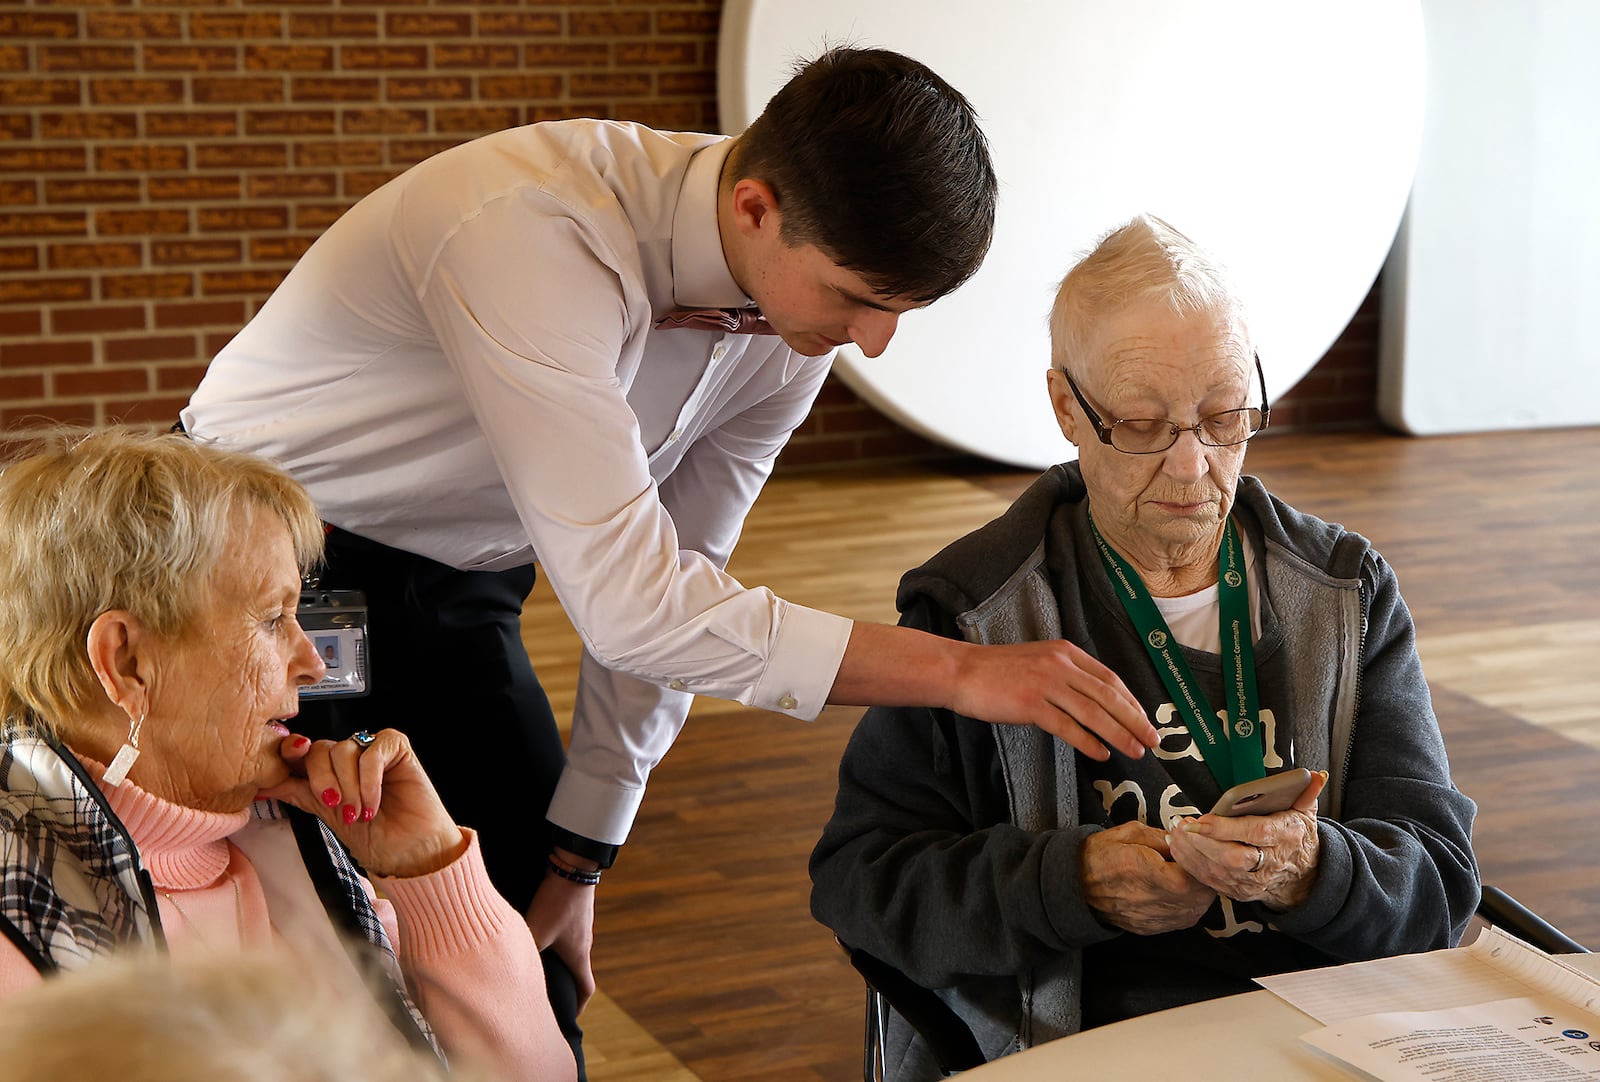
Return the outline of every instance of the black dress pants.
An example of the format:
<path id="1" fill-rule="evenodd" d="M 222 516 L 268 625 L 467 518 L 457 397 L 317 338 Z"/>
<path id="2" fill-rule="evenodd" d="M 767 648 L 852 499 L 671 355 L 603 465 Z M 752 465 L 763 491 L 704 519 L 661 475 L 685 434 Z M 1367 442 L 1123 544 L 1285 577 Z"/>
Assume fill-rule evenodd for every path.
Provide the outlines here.
<path id="1" fill-rule="evenodd" d="M 312 737 L 341 739 L 360 729 L 394 728 L 406 733 L 453 819 L 477 831 L 489 877 L 514 908 L 523 913 L 542 879 L 550 843 L 545 816 L 566 757 L 552 710 L 521 642 L 520 613 L 536 579 L 534 566 L 498 572 L 460 571 L 427 558 L 397 550 L 334 528 L 327 537 L 327 553 L 321 588 L 363 590 L 369 608 L 370 694 L 361 698 L 305 699 L 294 727 Z M 577 1061 L 580 1081 L 584 1076 L 575 979 L 553 950 L 541 953 L 552 1007 Z"/>

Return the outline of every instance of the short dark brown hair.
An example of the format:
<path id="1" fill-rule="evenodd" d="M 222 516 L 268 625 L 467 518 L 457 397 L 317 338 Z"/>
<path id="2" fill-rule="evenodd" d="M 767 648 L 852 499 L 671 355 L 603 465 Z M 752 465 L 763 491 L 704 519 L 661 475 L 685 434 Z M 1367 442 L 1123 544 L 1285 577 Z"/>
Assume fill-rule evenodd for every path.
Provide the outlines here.
<path id="1" fill-rule="evenodd" d="M 792 245 L 811 244 L 884 294 L 927 303 L 952 291 L 977 271 L 992 241 L 997 185 L 987 142 L 968 99 L 920 62 L 888 50 L 837 47 L 802 65 L 739 139 L 732 160 L 734 179 L 757 178 L 772 187 L 782 215 L 784 241 Z"/>

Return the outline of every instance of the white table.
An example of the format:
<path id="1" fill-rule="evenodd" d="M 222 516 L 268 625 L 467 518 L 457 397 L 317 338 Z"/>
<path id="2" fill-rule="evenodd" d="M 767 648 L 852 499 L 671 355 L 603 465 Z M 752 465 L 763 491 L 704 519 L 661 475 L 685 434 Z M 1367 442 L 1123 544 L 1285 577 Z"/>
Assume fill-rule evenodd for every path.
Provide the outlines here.
<path id="1" fill-rule="evenodd" d="M 959 1076 L 976 1082 L 1062 1082 L 1067 1079 L 1105 1080 L 1182 1078 L 1186 1082 L 1346 1082 L 1359 1076 L 1298 1040 L 1301 1035 L 1322 1027 L 1318 1021 L 1264 990 L 1167 1010 L 1096 1028 L 996 1061 Z M 1561 957 L 1583 971 L 1600 976 L 1600 953 Z"/>

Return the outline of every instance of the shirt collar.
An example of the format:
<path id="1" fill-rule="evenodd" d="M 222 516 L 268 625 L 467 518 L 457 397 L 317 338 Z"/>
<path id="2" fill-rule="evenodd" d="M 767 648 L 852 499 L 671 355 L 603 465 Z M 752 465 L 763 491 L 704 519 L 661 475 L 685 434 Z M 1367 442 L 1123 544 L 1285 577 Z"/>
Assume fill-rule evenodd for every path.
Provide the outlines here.
<path id="1" fill-rule="evenodd" d="M 675 304 L 685 307 L 748 307 L 753 303 L 731 276 L 722 248 L 717 213 L 721 171 L 735 140 L 727 139 L 703 148 L 694 154 L 686 170 L 672 222 L 672 261 Z"/>

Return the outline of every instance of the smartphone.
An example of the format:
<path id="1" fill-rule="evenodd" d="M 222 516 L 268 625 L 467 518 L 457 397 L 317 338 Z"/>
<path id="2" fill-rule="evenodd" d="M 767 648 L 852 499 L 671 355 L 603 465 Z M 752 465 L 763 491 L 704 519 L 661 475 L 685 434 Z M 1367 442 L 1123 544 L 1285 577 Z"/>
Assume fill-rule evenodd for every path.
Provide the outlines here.
<path id="1" fill-rule="evenodd" d="M 1211 815 L 1230 816 L 1277 813 L 1291 808 L 1311 780 L 1311 772 L 1305 768 L 1295 768 L 1236 785 L 1224 792 L 1211 810 Z"/>

